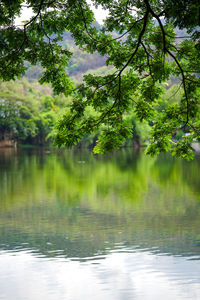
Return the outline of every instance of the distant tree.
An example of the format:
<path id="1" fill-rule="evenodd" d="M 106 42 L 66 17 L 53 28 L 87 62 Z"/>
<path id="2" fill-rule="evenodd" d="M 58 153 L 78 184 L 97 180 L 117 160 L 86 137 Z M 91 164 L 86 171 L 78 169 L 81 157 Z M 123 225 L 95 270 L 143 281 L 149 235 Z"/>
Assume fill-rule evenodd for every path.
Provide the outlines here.
<path id="1" fill-rule="evenodd" d="M 15 140 L 24 140 L 28 137 L 35 137 L 37 134 L 37 127 L 35 122 L 36 114 L 33 108 L 30 104 L 21 97 L 19 97 L 12 95 L 6 95 L 0 94 L 0 125 L 1 139 L 5 139 L 7 138 Z"/>
<path id="2" fill-rule="evenodd" d="M 57 120 L 67 110 L 71 101 L 70 97 L 58 96 L 53 97 L 48 95 L 39 96 L 41 91 L 37 84 L 33 85 L 36 89 L 34 90 L 26 89 L 29 87 L 30 83 L 23 79 L 22 81 L 12 81 L 0 84 L 0 140 L 11 140 L 27 144 L 43 144 L 51 142 L 54 136 L 54 128 Z M 24 84 L 24 89 L 19 88 Z M 20 92 L 17 95 L 16 91 Z"/>
<path id="3" fill-rule="evenodd" d="M 103 153 L 119 147 L 123 144 L 125 139 L 132 134 L 132 125 L 125 118 L 128 111 L 133 110 L 141 121 L 146 120 L 150 122 L 152 126 L 150 145 L 147 152 L 153 155 L 162 151 L 172 151 L 173 154 L 188 158 L 192 157 L 191 141 L 195 140 L 200 141 L 199 99 L 200 95 L 200 4 L 199 0 L 138 0 L 91 0 L 96 7 L 102 5 L 109 13 L 103 26 L 99 29 L 94 26 L 94 15 L 86 0 L 26 0 L 4 1 L 0 5 L 0 35 L 0 78 L 4 80 L 14 79 L 25 72 L 25 60 L 34 65 L 40 62 L 44 70 L 40 80 L 41 83 L 47 82 L 51 84 L 56 93 L 72 94 L 73 100 L 70 113 L 66 114 L 59 123 L 57 136 L 55 141 L 58 146 L 64 145 L 71 146 L 77 143 L 88 133 L 101 131 L 97 144 L 94 151 Z M 85 75 L 84 82 L 75 89 L 65 72 L 71 53 L 60 45 L 65 30 L 70 32 L 76 44 L 83 50 L 92 53 L 96 51 L 101 55 L 106 57 L 106 64 L 115 67 L 115 73 L 103 76 Z M 161 84 L 167 81 L 172 75 L 177 77 L 183 89 L 183 95 L 178 103 L 169 103 L 164 110 L 157 109 L 160 98 L 164 90 Z M 32 8 L 33 14 L 32 18 L 21 26 L 15 26 L 15 17 L 19 16 L 24 6 Z M 175 27 L 185 28 L 186 36 L 177 37 L 174 31 Z M 173 138 L 178 132 L 183 130 L 189 133 L 177 142 Z M 97 113 L 93 116 L 85 114 L 88 106 L 93 108 Z M 114 37 L 112 32 L 117 32 L 118 36 Z"/>

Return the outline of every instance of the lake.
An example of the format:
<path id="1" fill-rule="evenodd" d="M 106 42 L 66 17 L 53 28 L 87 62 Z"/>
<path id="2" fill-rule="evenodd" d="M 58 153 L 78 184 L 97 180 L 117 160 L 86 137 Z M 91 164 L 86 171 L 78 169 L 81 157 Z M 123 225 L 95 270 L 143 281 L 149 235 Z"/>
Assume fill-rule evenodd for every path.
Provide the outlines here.
<path id="1" fill-rule="evenodd" d="M 189 162 L 163 155 L 156 158 L 146 157 L 142 151 L 122 150 L 105 156 L 93 155 L 91 151 L 78 150 L 74 151 L 49 149 L 10 149 L 0 149 L 0 300 L 79 300 L 83 299 L 100 300 L 124 300 L 128 299 L 145 300 L 165 300 L 200 299 L 200 156 L 195 157 L 194 161 Z"/>

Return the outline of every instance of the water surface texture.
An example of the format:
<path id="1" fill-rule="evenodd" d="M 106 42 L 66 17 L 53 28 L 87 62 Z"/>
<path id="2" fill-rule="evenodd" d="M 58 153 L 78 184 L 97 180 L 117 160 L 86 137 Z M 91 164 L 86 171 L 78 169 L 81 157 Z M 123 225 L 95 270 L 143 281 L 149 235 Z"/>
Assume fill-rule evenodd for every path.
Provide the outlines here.
<path id="1" fill-rule="evenodd" d="M 123 150 L 111 155 L 95 156 L 89 151 L 60 151 L 39 149 L 29 150 L 0 149 L 0 300 L 79 300 L 83 299 L 94 300 L 119 300 L 134 299 L 139 300 L 200 299 L 200 157 L 196 157 L 193 163 L 163 155 L 157 158 L 146 157 L 143 153 L 137 153 L 130 150 Z"/>

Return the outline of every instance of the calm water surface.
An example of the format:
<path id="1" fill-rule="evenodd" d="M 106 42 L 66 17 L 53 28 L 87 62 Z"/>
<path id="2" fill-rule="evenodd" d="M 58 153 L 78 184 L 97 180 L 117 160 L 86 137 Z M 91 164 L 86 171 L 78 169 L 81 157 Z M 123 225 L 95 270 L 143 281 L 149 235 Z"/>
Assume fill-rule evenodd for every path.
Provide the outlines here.
<path id="1" fill-rule="evenodd" d="M 99 300 L 123 300 L 130 299 L 143 300 L 200 299 L 200 156 L 190 163 L 165 156 L 153 159 L 132 151 L 119 151 L 113 155 L 95 156 L 89 151 L 28 150 L 0 149 L 0 300 L 80 300 L 84 299 Z"/>

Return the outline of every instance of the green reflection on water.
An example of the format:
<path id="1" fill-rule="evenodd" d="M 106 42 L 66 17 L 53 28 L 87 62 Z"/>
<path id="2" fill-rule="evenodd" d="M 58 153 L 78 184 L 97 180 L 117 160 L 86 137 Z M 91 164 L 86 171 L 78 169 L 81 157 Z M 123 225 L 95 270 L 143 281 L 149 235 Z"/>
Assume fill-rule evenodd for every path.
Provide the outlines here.
<path id="1" fill-rule="evenodd" d="M 163 253 L 191 256 L 200 254 L 200 187 L 199 183 L 200 163 L 199 157 L 190 163 L 164 156 L 157 158 L 146 157 L 142 152 L 134 152 L 130 149 L 120 151 L 112 155 L 102 156 L 95 156 L 89 151 L 81 151 L 25 150 L 6 149 L 0 151 L 0 239 L 1 249 L 30 248 L 49 257 L 60 256 L 81 258 L 104 254 L 113 249 L 124 248 L 146 248 Z"/>

